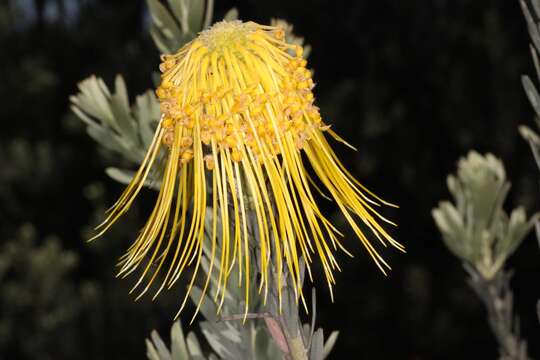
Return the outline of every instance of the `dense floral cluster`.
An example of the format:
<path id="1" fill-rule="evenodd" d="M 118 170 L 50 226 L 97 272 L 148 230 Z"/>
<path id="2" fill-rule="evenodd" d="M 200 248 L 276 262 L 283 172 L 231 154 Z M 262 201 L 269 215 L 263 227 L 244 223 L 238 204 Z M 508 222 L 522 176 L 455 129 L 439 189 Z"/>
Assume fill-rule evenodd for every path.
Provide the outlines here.
<path id="1" fill-rule="evenodd" d="M 302 297 L 302 260 L 311 278 L 311 265 L 317 258 L 322 266 L 330 292 L 335 281 L 334 272 L 340 269 L 334 253 L 339 250 L 349 254 L 342 242 L 342 234 L 319 210 L 317 193 L 335 202 L 369 254 L 383 272 L 389 267 L 365 234 L 366 228 L 384 245 L 390 244 L 401 250 L 402 246 L 387 233 L 379 222 L 392 223 L 377 212 L 375 206 L 390 205 L 371 193 L 350 174 L 336 156 L 326 138 L 326 133 L 338 141 L 345 142 L 324 124 L 314 101 L 312 75 L 302 54 L 302 47 L 285 42 L 283 28 L 235 21 L 217 23 L 172 55 L 164 55 L 160 66 L 162 81 L 156 92 L 160 102 L 162 117 L 149 150 L 137 173 L 120 198 L 108 213 L 96 236 L 103 234 L 131 205 L 155 164 L 160 164 L 163 175 L 155 207 L 135 241 L 121 259 L 119 275 L 126 276 L 143 266 L 142 273 L 134 288 L 139 287 L 145 278 L 147 283 L 139 296 L 147 292 L 160 272 L 161 285 L 155 295 L 173 285 L 189 268 L 192 272 L 188 295 L 202 265 L 203 247 L 210 251 L 207 277 L 202 289 L 205 294 L 213 271 L 218 271 L 216 299 L 221 310 L 233 266 L 238 270 L 238 282 L 245 290 L 246 313 L 250 300 L 250 289 L 256 288 L 267 296 L 270 287 L 277 288 L 280 302 L 284 272 L 289 274 L 296 296 Z M 259 280 L 252 279 L 255 258 L 260 274 Z M 359 227 L 359 221 L 366 225 L 364 230 Z M 155 161 L 164 153 L 163 161 Z"/>
<path id="2" fill-rule="evenodd" d="M 247 155 L 258 159 L 261 154 L 273 156 L 282 153 L 279 139 L 291 138 L 297 149 L 302 149 L 306 140 L 311 139 L 314 128 L 325 129 L 318 108 L 313 105 L 314 97 L 312 91 L 314 84 L 306 60 L 302 58 L 302 46 L 285 44 L 281 29 L 266 29 L 253 23 L 223 22 L 202 33 L 201 38 L 175 55 L 164 55 L 159 69 L 163 72 L 161 86 L 156 90 L 164 117 L 161 125 L 165 130 L 163 141 L 170 148 L 173 144 L 175 126 L 180 125 L 181 162 L 188 162 L 194 157 L 193 145 L 197 137 L 206 147 L 204 157 L 207 168 L 212 169 L 215 163 L 211 149 L 213 143 L 219 150 L 230 149 L 232 160 L 237 162 Z M 201 64 L 201 68 L 188 68 L 195 60 Z M 271 52 L 265 50 L 270 46 Z M 290 49 L 295 56 L 289 54 Z"/>

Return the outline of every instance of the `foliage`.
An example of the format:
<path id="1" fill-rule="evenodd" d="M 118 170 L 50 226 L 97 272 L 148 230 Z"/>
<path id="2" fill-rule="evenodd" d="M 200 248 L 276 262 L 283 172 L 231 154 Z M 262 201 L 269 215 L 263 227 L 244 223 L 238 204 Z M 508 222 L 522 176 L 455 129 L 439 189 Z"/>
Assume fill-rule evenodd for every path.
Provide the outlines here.
<path id="1" fill-rule="evenodd" d="M 534 65 L 538 76 L 540 77 L 540 63 L 538 57 L 540 53 L 540 21 L 538 20 L 540 17 L 540 2 L 536 0 L 531 1 L 532 8 L 528 6 L 525 0 L 520 0 L 521 7 L 526 21 L 529 33 L 531 39 L 530 50 Z M 540 126 L 540 96 L 530 77 L 526 75 L 522 75 L 522 83 L 527 96 L 534 110 L 536 123 L 539 128 Z M 524 125 L 521 125 L 519 130 L 524 139 L 528 141 L 539 169 L 540 169 L 540 138 L 535 131 Z"/>
<path id="2" fill-rule="evenodd" d="M 302 324 L 298 304 L 292 288 L 284 282 L 282 293 L 284 300 L 280 309 L 275 281 L 268 299 L 268 306 L 264 306 L 264 296 L 256 291 L 252 291 L 249 298 L 253 299 L 252 312 L 244 316 L 244 292 L 237 282 L 238 274 L 235 269 L 230 275 L 231 283 L 222 304 L 218 297 L 218 276 L 215 271 L 211 273 L 208 294 L 201 298 L 203 291 L 195 285 L 190 294 L 194 306 L 200 307 L 200 311 L 206 320 L 198 322 L 202 333 L 215 354 L 210 354 L 208 359 L 236 360 L 241 359 L 277 359 L 282 353 L 294 360 L 308 359 L 313 360 L 323 360 L 330 352 L 338 336 L 338 332 L 331 332 L 326 344 L 322 329 L 315 329 L 316 307 L 315 291 L 312 297 L 312 324 Z M 205 359 L 201 353 L 199 342 L 195 334 L 190 332 L 185 341 L 179 324 L 175 323 L 171 331 L 171 354 L 175 352 Z M 150 360 L 167 360 L 169 352 L 162 346 L 163 342 L 154 331 L 147 343 L 147 353 Z M 207 247 L 203 249 L 207 258 L 203 258 L 202 266 L 206 277 L 210 271 L 210 265 L 207 259 L 211 254 Z M 211 224 L 213 220 L 209 216 L 206 220 L 207 224 Z M 184 351 L 175 350 L 175 348 L 188 349 Z M 189 359 L 184 356 L 178 359 Z M 274 273 L 273 280 L 278 275 Z M 288 274 L 283 274 L 285 279 Z M 213 265 L 219 267 L 219 263 Z"/>
<path id="3" fill-rule="evenodd" d="M 491 154 L 483 156 L 475 152 L 470 152 L 466 158 L 462 158 L 458 163 L 458 169 L 457 176 L 450 175 L 447 181 L 448 187 L 454 198 L 454 204 L 448 201 L 441 202 L 438 208 L 433 211 L 433 216 L 447 246 L 456 256 L 474 268 L 486 279 L 492 279 L 503 266 L 506 260 L 516 249 L 530 230 L 540 215 L 536 214 L 527 220 L 524 208 L 519 207 L 508 214 L 504 211 L 503 207 L 510 185 L 506 180 L 506 174 L 502 163 Z"/>
<path id="4" fill-rule="evenodd" d="M 441 202 L 438 207 L 432 211 L 433 218 L 442 235 L 447 247 L 462 261 L 470 277 L 468 283 L 486 306 L 489 323 L 499 345 L 499 359 L 504 360 L 528 360 L 527 345 L 520 337 L 519 328 L 513 318 L 513 296 L 510 286 L 511 275 L 503 269 L 507 259 L 518 247 L 540 216 L 538 213 L 527 219 L 524 209 L 520 208 L 514 209 L 509 216 L 504 210 L 503 206 L 510 187 L 502 162 L 491 154 L 481 155 L 471 150 L 467 157 L 459 160 L 457 175 L 450 175 L 447 181 L 448 187 L 454 198 L 455 205 L 448 201 Z"/>
<path id="5" fill-rule="evenodd" d="M 130 106 L 128 94 L 125 83 L 122 77 L 117 75 L 115 82 L 115 92 L 112 94 L 102 79 L 91 76 L 78 84 L 80 92 L 70 98 L 72 103 L 71 110 L 86 124 L 87 133 L 104 148 L 115 152 L 123 156 L 132 163 L 141 163 L 152 140 L 155 127 L 160 115 L 159 105 L 153 92 L 149 90 L 142 95 L 137 96 L 134 104 Z M 129 183 L 133 173 L 128 170 L 111 167 L 107 169 L 107 174 L 121 183 Z"/>

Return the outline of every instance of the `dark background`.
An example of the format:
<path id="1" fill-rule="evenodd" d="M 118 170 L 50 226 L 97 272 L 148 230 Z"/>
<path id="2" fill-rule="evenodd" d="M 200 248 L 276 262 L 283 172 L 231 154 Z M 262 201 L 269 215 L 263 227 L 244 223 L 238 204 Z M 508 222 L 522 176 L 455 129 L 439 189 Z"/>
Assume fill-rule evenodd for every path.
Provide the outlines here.
<path id="1" fill-rule="evenodd" d="M 241 19 L 267 23 L 271 17 L 285 18 L 313 47 L 309 65 L 315 69 L 316 95 L 325 120 L 360 149 L 355 153 L 341 146 L 335 147 L 353 173 L 378 194 L 401 205 L 400 211 L 386 213 L 400 224 L 395 235 L 407 246 L 408 254 L 386 251 L 394 271 L 385 279 L 358 246 L 354 246 L 356 259 L 341 257 L 343 272 L 337 276 L 336 299 L 333 305 L 323 285 L 318 291 L 319 324 L 329 331 L 335 329 L 342 331 L 331 359 L 495 359 L 498 349 L 487 325 L 484 309 L 467 285 L 461 265 L 445 248 L 429 214 L 440 200 L 449 198 L 445 182 L 447 174 L 455 171 L 455 162 L 471 149 L 493 153 L 504 160 L 512 187 L 506 209 L 522 204 L 531 212 L 538 208 L 538 172 L 527 145 L 517 133 L 518 124 L 532 124 L 532 112 L 521 88 L 520 74 L 533 74 L 526 28 L 517 0 L 293 1 L 217 0 L 215 19 L 220 19 L 230 7 L 237 6 Z M 68 96 L 76 92 L 76 83 L 94 73 L 104 78 L 110 86 L 116 73 L 124 74 L 132 98 L 152 86 L 151 75 L 160 60 L 147 31 L 148 16 L 144 0 L 71 0 L 0 1 L 0 321 L 0 359 L 144 359 L 144 338 L 156 327 L 166 339 L 180 294 L 171 292 L 152 303 L 148 297 L 135 304 L 127 293 L 132 282 L 114 279 L 114 264 L 142 224 L 146 212 L 136 207 L 108 236 L 92 244 L 85 243 L 90 229 L 123 188 L 104 174 L 105 167 L 122 165 L 120 157 L 103 153 L 86 134 L 80 121 L 69 112 Z M 523 336 L 528 338 L 531 355 L 540 357 L 539 328 L 534 306 L 540 295 L 538 276 L 540 253 L 535 239 L 530 235 L 509 262 L 516 274 L 512 283 Z"/>

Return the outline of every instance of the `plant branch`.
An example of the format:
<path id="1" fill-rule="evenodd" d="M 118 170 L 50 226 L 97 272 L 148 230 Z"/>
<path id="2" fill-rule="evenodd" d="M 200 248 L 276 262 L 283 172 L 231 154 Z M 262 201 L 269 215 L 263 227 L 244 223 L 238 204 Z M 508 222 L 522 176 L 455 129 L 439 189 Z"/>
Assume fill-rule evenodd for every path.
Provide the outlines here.
<path id="1" fill-rule="evenodd" d="M 484 304 L 487 310 L 489 323 L 493 333 L 499 345 L 499 359 L 504 360 L 531 360 L 528 354 L 526 341 L 520 337 L 518 322 L 513 313 L 513 294 L 510 287 L 511 273 L 502 270 L 491 279 L 485 279 L 475 270 L 469 266 L 465 266 L 470 276 L 468 282 Z"/>

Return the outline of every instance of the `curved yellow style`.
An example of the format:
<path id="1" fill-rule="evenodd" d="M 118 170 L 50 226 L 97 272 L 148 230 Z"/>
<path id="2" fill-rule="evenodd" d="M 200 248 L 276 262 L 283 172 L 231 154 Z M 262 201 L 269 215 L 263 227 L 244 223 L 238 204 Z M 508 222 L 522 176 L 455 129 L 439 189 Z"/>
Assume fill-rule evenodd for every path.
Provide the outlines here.
<path id="1" fill-rule="evenodd" d="M 232 268 L 238 267 L 239 281 L 245 288 L 246 313 L 249 305 L 249 289 L 256 286 L 267 298 L 270 271 L 277 273 L 277 288 L 281 291 L 283 268 L 290 274 L 297 296 L 302 297 L 299 258 L 304 257 L 311 278 L 310 265 L 317 259 L 322 265 L 330 291 L 335 282 L 333 272 L 339 268 L 334 253 L 339 249 L 347 253 L 340 241 L 341 234 L 320 211 L 316 199 L 319 193 L 335 202 L 369 254 L 383 273 L 388 266 L 359 226 L 360 221 L 385 246 L 389 244 L 401 250 L 403 246 L 392 238 L 379 223 L 388 221 L 375 211 L 374 207 L 386 203 L 363 187 L 341 164 L 326 139 L 324 132 L 344 143 L 322 120 L 312 92 L 314 85 L 300 46 L 287 44 L 281 28 L 234 21 L 218 23 L 174 54 L 162 56 L 162 81 L 157 93 L 163 114 L 147 156 L 130 184 L 109 212 L 96 237 L 102 235 L 130 206 L 141 189 L 161 150 L 166 151 L 161 187 L 153 210 L 137 238 L 120 261 L 120 275 L 125 276 L 142 267 L 142 273 L 135 289 L 146 280 L 143 295 L 160 273 L 161 283 L 158 292 L 173 285 L 189 267 L 193 269 L 188 294 L 200 268 L 204 245 L 210 249 L 210 271 L 202 286 L 203 294 L 207 290 L 212 269 L 219 270 L 216 301 L 222 305 Z M 259 282 L 249 276 L 254 255 L 259 259 L 261 275 Z"/>

